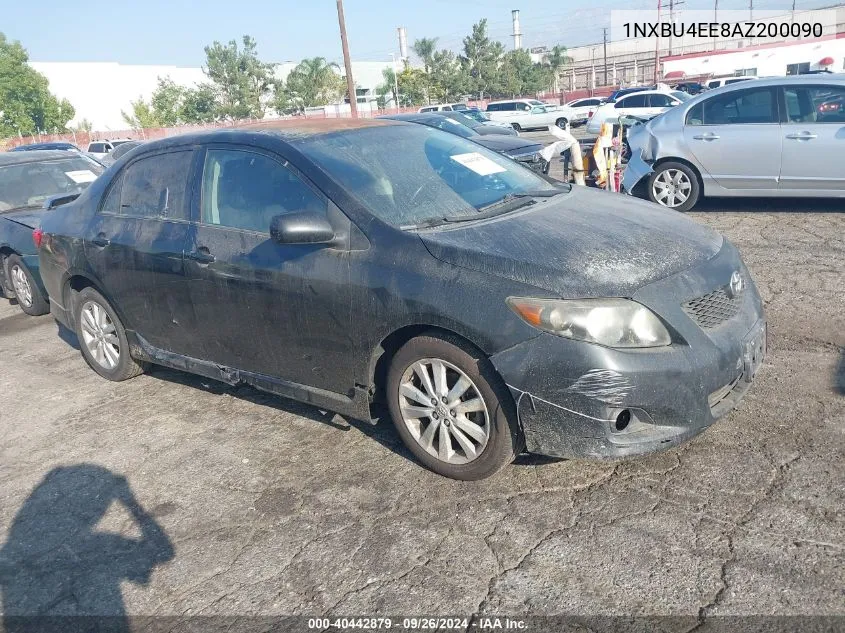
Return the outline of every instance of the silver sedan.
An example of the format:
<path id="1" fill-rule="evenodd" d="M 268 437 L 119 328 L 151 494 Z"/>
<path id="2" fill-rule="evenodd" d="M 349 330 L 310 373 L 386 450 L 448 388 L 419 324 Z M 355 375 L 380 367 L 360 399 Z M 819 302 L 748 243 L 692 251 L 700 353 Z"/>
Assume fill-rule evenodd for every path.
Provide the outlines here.
<path id="1" fill-rule="evenodd" d="M 811 75 L 763 79 L 731 85 L 701 94 L 644 124 L 630 129 L 627 140 L 631 157 L 622 182 L 626 190 L 678 211 L 688 211 L 704 196 L 781 197 L 845 197 L 845 172 L 840 159 L 845 151 L 845 75 L 825 75 Z"/>

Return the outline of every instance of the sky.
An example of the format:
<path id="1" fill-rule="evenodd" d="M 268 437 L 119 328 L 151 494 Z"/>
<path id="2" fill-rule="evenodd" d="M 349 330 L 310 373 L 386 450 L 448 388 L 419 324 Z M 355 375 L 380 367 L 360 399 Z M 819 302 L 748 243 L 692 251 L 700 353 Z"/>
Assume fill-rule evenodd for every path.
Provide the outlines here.
<path id="1" fill-rule="evenodd" d="M 83 4 L 59 0 L 2 0 L 0 30 L 10 39 L 22 41 L 33 61 L 106 61 L 127 64 L 156 64 L 195 67 L 204 64 L 204 46 L 216 40 L 224 43 L 248 33 L 257 40 L 259 57 L 266 62 L 298 61 L 306 57 L 320 56 L 342 63 L 336 5 L 333 0 L 250 0 L 242 4 L 226 0 L 87 0 Z M 541 0 L 345 0 L 344 5 L 352 60 L 388 61 L 392 52 L 398 56 L 397 26 L 406 26 L 410 46 L 419 37 L 438 37 L 438 47 L 460 51 L 462 39 L 479 19 L 487 18 L 490 35 L 511 47 L 511 9 L 520 9 L 524 46 L 555 45 L 575 46 L 600 42 L 611 9 L 654 9 L 655 0 L 593 0 L 584 3 Z M 789 9 L 792 0 L 754 0 L 755 9 Z M 712 9 L 713 0 L 685 0 L 684 7 L 692 9 Z M 720 9 L 748 8 L 748 0 L 719 0 Z M 808 8 L 824 4 L 815 0 L 798 0 L 796 6 Z"/>

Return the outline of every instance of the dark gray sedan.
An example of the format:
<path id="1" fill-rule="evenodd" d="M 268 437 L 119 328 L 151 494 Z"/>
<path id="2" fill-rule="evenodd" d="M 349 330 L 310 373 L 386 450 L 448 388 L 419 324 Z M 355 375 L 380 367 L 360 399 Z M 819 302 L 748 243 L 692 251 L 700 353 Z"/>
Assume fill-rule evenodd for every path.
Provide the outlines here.
<path id="1" fill-rule="evenodd" d="M 491 476 L 522 451 L 567 457 L 602 458 L 631 456 L 674 446 L 700 432 L 740 402 L 764 357 L 766 328 L 760 297 L 737 249 L 718 234 L 681 215 L 642 201 L 551 181 L 474 142 L 427 126 L 381 120 L 274 122 L 149 141 L 116 164 L 70 205 L 43 218 L 40 261 L 54 316 L 77 333 L 85 361 L 102 377 L 116 382 L 138 375 L 153 362 L 233 384 L 243 383 L 365 421 L 389 417 L 414 457 L 436 472 L 461 480 Z"/>

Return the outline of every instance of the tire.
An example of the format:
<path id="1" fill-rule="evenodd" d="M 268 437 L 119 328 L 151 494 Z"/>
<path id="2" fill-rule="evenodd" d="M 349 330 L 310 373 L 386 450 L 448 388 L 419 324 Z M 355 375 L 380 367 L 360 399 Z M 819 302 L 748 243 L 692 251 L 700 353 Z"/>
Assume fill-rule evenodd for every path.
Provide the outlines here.
<path id="1" fill-rule="evenodd" d="M 39 316 L 49 313 L 50 309 L 48 300 L 43 296 L 35 279 L 19 255 L 12 254 L 5 261 L 5 274 L 8 284 L 13 291 L 18 304 L 22 311 L 31 316 Z"/>
<path id="2" fill-rule="evenodd" d="M 697 174 L 686 164 L 672 161 L 668 161 L 658 165 L 654 172 L 649 177 L 646 189 L 646 194 L 649 200 L 667 208 L 682 212 L 688 211 L 696 205 L 700 197 L 700 186 Z M 672 184 L 665 195 L 663 195 L 671 181 Z M 680 201 L 678 199 L 686 193 L 687 197 Z M 676 200 L 675 204 L 668 203 Z M 680 178 L 676 183 L 675 178 Z M 686 182 L 687 188 L 683 187 Z"/>
<path id="3" fill-rule="evenodd" d="M 562 129 L 566 129 L 567 126 L 569 122 L 565 117 L 561 117 L 556 120 L 555 123 L 556 126 Z"/>
<path id="4" fill-rule="evenodd" d="M 523 131 L 523 129 L 520 124 L 516 123 L 513 123 L 511 124 L 514 130 L 519 133 L 519 132 Z"/>
<path id="5" fill-rule="evenodd" d="M 84 358 L 90 367 L 101 376 L 115 382 L 124 381 L 139 375 L 147 369 L 148 364 L 132 358 L 129 352 L 129 346 L 124 327 L 112 308 L 99 292 L 89 287 L 76 294 L 73 303 L 75 331 L 79 340 L 80 349 Z M 103 335 L 99 340 L 100 347 L 98 351 L 98 335 Z"/>
<path id="6" fill-rule="evenodd" d="M 441 475 L 458 480 L 478 480 L 491 476 L 513 460 L 522 447 L 522 437 L 517 420 L 515 405 L 507 388 L 487 358 L 457 338 L 422 335 L 409 341 L 393 357 L 387 375 L 387 391 L 388 407 L 398 433 L 407 447 L 424 466 Z M 463 380 L 464 390 L 449 402 L 443 403 L 442 393 L 451 391 Z M 441 401 L 435 404 L 429 396 L 441 393 Z M 436 379 L 438 367 L 443 367 L 442 379 Z M 428 378 L 428 387 L 422 377 L 421 370 Z"/>

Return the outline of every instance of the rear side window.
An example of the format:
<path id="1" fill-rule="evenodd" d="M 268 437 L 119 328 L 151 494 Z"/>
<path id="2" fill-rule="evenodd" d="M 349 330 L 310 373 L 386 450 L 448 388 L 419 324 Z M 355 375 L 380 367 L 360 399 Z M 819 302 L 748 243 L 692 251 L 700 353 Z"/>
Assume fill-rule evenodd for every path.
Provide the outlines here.
<path id="1" fill-rule="evenodd" d="M 713 89 L 719 87 L 721 85 L 719 80 L 716 80 L 708 82 L 707 86 L 709 89 Z"/>
<path id="2" fill-rule="evenodd" d="M 95 153 L 105 153 L 105 148 L 103 143 L 93 143 L 89 145 L 88 151 Z"/>
<path id="3" fill-rule="evenodd" d="M 102 207 L 103 212 L 142 218 L 155 218 L 184 220 L 188 219 L 188 183 L 193 150 L 180 151 L 146 157 L 136 161 L 127 166 L 112 187 Z"/>
<path id="4" fill-rule="evenodd" d="M 490 112 L 500 111 L 501 109 L 501 104 L 489 104 L 487 107 L 487 111 Z"/>
<path id="5" fill-rule="evenodd" d="M 658 94 L 650 94 L 652 95 L 647 95 L 648 101 L 650 107 L 668 107 L 673 105 L 677 102 L 673 98 L 668 95 Z"/>
<path id="6" fill-rule="evenodd" d="M 715 96 L 703 102 L 701 109 L 694 118 L 702 121 L 698 124 L 709 125 L 748 124 L 777 123 L 777 109 L 775 104 L 774 93 L 771 88 L 758 88 L 731 92 Z M 697 108 L 693 108 L 688 114 L 687 123 L 692 125 L 693 118 L 692 114 Z"/>
<path id="7" fill-rule="evenodd" d="M 785 102 L 789 123 L 825 123 L 840 124 L 845 123 L 845 87 L 837 85 L 829 86 L 790 86 L 784 88 Z"/>
<path id="8" fill-rule="evenodd" d="M 215 225 L 269 234 L 270 225 L 274 216 L 296 211 L 327 212 L 327 202 L 292 171 L 277 161 L 267 156 L 248 151 L 211 149 L 207 152 L 203 174 L 202 197 L 202 220 L 204 224 Z"/>

